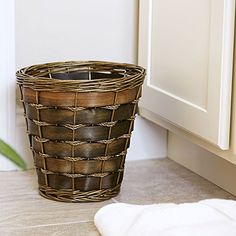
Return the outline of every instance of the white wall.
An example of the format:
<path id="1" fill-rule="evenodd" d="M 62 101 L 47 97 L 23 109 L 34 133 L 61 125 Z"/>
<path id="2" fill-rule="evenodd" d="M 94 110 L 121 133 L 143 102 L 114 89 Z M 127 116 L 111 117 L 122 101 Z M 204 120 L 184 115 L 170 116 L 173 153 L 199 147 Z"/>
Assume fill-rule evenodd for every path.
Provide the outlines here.
<path id="1" fill-rule="evenodd" d="M 160 127 L 153 123 L 139 116 L 137 116 L 135 121 L 134 130 L 132 134 L 131 142 L 130 147 L 128 150 L 127 156 L 127 160 L 138 160 L 149 159 L 162 158 L 167 157 L 167 131 L 161 127 Z"/>
<path id="2" fill-rule="evenodd" d="M 138 11 L 138 0 L 69 0 L 49 0 L 20 0 L 16 2 L 16 65 L 17 69 L 33 64 L 53 61 L 74 60 L 104 60 L 133 63 L 137 63 Z M 133 160 L 162 157 L 166 157 L 166 131 L 148 122 L 141 118 L 137 118 L 130 149 L 128 153 L 128 160 Z M 31 157 L 26 139 L 24 124 L 21 114 L 22 110 L 18 108 L 17 127 L 18 151 L 23 154 L 28 163 L 32 165 Z"/>
<path id="3" fill-rule="evenodd" d="M 16 3 L 16 63 L 18 68 L 36 63 L 43 63 L 47 61 L 70 60 L 85 60 L 90 59 L 132 62 L 136 60 L 137 36 L 137 0 L 69 0 L 71 1 L 63 0 L 36 0 L 32 1 L 28 0 L 18 0 Z"/>

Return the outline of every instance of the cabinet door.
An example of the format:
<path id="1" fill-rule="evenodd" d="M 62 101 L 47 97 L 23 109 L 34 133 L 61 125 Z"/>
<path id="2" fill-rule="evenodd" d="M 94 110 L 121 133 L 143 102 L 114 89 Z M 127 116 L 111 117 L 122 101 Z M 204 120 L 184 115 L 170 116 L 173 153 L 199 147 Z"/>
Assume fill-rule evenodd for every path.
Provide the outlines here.
<path id="1" fill-rule="evenodd" d="M 235 0 L 140 0 L 139 49 L 139 64 L 147 68 L 147 75 L 143 91 L 143 96 L 140 105 L 146 109 L 151 111 L 172 123 L 218 146 L 222 149 L 229 149 L 229 143 L 232 73 L 235 5 Z"/>

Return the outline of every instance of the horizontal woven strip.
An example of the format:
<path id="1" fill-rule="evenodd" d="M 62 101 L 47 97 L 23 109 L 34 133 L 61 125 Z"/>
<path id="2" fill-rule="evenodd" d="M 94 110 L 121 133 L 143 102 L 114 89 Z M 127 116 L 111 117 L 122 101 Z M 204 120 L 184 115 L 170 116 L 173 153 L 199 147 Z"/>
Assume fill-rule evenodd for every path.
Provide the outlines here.
<path id="1" fill-rule="evenodd" d="M 70 146 L 75 146 L 84 144 L 89 143 L 100 143 L 107 144 L 111 143 L 115 140 L 118 139 L 123 139 L 121 138 L 127 139 L 131 137 L 131 134 L 122 134 L 124 135 L 117 137 L 119 138 L 115 138 L 107 140 L 91 141 L 93 142 L 87 141 L 78 141 L 80 140 L 74 141 L 56 141 L 59 143 L 66 143 L 72 145 Z M 53 140 L 37 137 L 39 136 L 33 136 L 34 139 L 38 142 L 43 143 L 48 142 Z M 54 141 L 55 143 L 55 140 Z"/>
<path id="2" fill-rule="evenodd" d="M 69 129 L 74 130 L 84 127 L 98 126 L 107 127 L 113 127 L 118 121 L 107 122 L 99 123 L 98 123 L 95 125 L 87 124 L 89 125 L 83 124 L 74 124 L 76 125 L 68 124 L 59 124 L 61 125 L 49 123 L 35 120 L 28 119 L 32 121 L 37 125 L 40 126 L 59 126 L 64 127 Z M 133 116 L 132 119 L 133 120 L 134 120 Z"/>
<path id="3" fill-rule="evenodd" d="M 115 91 L 115 92 L 133 88 L 141 86 L 143 82 L 145 75 L 145 69 L 139 66 L 134 65 L 130 64 L 95 61 L 82 62 L 71 61 L 67 62 L 62 62 L 50 63 L 38 65 L 31 66 L 20 70 L 16 73 L 17 79 L 18 84 L 35 90 L 42 91 L 64 91 L 87 92 L 106 92 Z M 51 78 L 51 74 L 77 72 L 75 71 L 90 72 L 99 72 L 103 73 L 106 72 L 120 75 L 120 77 L 102 78 L 97 79 L 77 80 L 67 80 L 57 79 Z"/>
<path id="4" fill-rule="evenodd" d="M 49 199 L 66 202 L 96 202 L 106 200 L 117 195 L 119 193 L 120 189 L 120 184 L 119 184 L 115 186 L 116 187 L 105 189 L 97 190 L 85 191 L 85 192 L 78 190 L 73 191 L 69 190 L 64 190 L 62 189 L 58 190 L 47 186 L 39 185 L 39 190 L 41 195 Z"/>
<path id="5" fill-rule="evenodd" d="M 55 172 L 40 168 L 41 169 L 37 168 L 40 171 L 44 174 L 48 174 L 47 175 L 51 174 L 65 176 L 71 178 L 87 177 L 91 177 L 102 178 L 107 176 L 111 174 L 122 172 L 125 170 L 123 169 L 119 169 L 118 171 L 112 172 L 107 172 L 95 173 L 89 174 L 69 173 L 61 173 Z"/>
<path id="6" fill-rule="evenodd" d="M 56 124 L 50 123 L 34 120 L 28 119 L 33 122 L 38 126 L 58 126 L 67 128 L 72 130 L 76 130 L 83 127 L 93 127 L 97 126 L 106 127 L 112 127 L 116 125 L 119 121 L 106 122 L 94 124 L 74 124 L 76 125 L 70 124 Z M 135 119 L 135 116 L 132 116 L 128 119 L 126 120 L 131 121 Z M 25 116 L 26 118 L 26 115 Z"/>
<path id="7" fill-rule="evenodd" d="M 46 109 L 55 109 L 55 107 L 47 106 L 45 106 L 41 104 L 30 103 L 26 103 L 26 104 L 31 106 L 34 107 L 39 110 Z M 93 107 L 89 108 L 85 107 L 60 107 L 60 109 L 74 111 L 72 112 L 76 111 L 75 112 L 87 109 L 93 109 Z M 112 105 L 100 107 L 98 108 L 100 109 L 115 110 L 119 108 L 120 106 L 120 104 L 116 104 L 118 105 Z M 139 100 L 137 99 L 135 100 L 134 100 L 130 103 L 134 104 L 138 103 Z M 21 102 L 24 102 L 22 99 Z"/>
<path id="8" fill-rule="evenodd" d="M 123 156 L 125 156 L 127 153 L 127 151 L 122 151 L 121 153 L 111 156 L 100 156 L 87 158 L 83 157 L 69 157 L 71 156 L 61 157 L 53 156 L 51 155 L 38 152 L 33 151 L 35 152 L 35 153 L 44 158 L 51 158 L 62 159 L 74 162 L 79 161 L 84 161 L 95 160 L 99 160 L 103 161 L 118 157 Z"/>

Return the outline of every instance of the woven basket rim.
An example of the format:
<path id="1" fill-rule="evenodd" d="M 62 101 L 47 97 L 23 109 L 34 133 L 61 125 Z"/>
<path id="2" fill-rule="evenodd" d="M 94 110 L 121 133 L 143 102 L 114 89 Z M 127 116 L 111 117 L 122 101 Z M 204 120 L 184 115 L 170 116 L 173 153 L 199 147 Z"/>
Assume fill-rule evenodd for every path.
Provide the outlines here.
<path id="1" fill-rule="evenodd" d="M 65 91 L 88 92 L 98 92 L 117 91 L 121 91 L 126 89 L 130 89 L 141 86 L 143 82 L 146 72 L 144 68 L 140 66 L 132 64 L 115 62 L 103 61 L 66 61 L 62 62 L 51 62 L 42 64 L 38 64 L 27 67 L 21 69 L 16 72 L 17 82 L 18 84 L 35 90 L 46 91 Z M 49 76 L 51 72 L 56 73 L 65 73 L 67 69 L 71 72 L 75 71 L 79 71 L 79 68 L 86 68 L 95 67 L 84 71 L 105 71 L 117 73 L 124 73 L 124 77 L 112 78 L 101 78 L 89 80 L 70 80 L 72 79 L 65 80 L 56 78 L 52 78 Z M 37 75 L 37 73 L 46 73 L 47 76 Z"/>

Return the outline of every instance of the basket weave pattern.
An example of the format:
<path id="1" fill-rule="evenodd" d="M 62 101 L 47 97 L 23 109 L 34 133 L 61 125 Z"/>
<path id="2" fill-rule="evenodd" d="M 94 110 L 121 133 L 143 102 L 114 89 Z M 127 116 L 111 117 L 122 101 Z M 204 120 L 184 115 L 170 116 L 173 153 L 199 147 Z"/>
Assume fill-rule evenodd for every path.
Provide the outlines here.
<path id="1" fill-rule="evenodd" d="M 17 71 L 17 81 L 20 87 L 28 134 L 38 176 L 39 190 L 41 195 L 47 198 L 60 201 L 73 202 L 99 201 L 108 199 L 118 194 L 123 176 L 126 153 L 129 144 L 137 107 L 138 100 L 141 94 L 141 87 L 146 71 L 142 68 L 134 65 L 92 61 L 90 62 L 60 62 L 33 66 Z"/>

